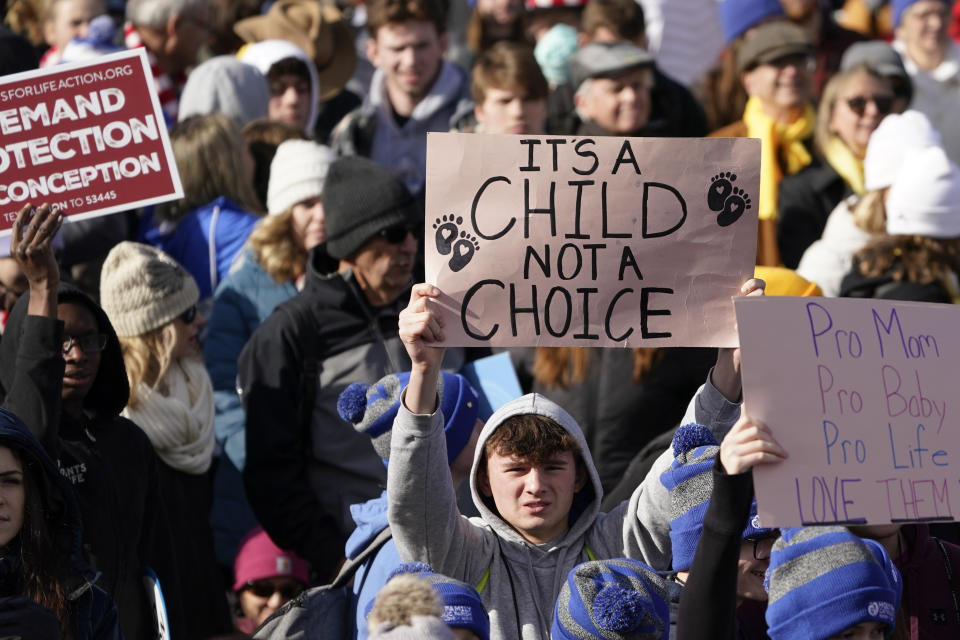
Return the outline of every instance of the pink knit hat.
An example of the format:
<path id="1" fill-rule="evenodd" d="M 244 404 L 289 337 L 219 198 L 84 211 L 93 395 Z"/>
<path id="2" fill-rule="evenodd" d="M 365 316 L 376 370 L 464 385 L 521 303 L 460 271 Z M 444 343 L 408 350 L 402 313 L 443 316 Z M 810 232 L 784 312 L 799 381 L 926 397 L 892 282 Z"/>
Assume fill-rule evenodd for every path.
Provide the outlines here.
<path id="1" fill-rule="evenodd" d="M 248 582 L 275 577 L 290 577 L 299 581 L 306 587 L 309 583 L 309 571 L 307 562 L 292 552 L 280 550 L 261 527 L 257 527 L 242 540 L 234 564 L 235 582 L 233 588 L 235 592 L 240 591 Z"/>

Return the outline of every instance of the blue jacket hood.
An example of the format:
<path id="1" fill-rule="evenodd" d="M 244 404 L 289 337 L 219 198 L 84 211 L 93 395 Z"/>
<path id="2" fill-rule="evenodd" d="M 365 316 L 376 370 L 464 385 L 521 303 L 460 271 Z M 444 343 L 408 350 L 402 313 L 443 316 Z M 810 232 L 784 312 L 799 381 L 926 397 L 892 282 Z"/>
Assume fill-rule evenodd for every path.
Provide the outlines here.
<path id="1" fill-rule="evenodd" d="M 376 536 L 388 526 L 387 509 L 387 496 L 385 490 L 379 497 L 371 499 L 363 503 L 355 504 L 350 506 L 350 512 L 357 526 L 348 539 L 345 546 L 346 557 L 351 559 L 363 551 Z"/>

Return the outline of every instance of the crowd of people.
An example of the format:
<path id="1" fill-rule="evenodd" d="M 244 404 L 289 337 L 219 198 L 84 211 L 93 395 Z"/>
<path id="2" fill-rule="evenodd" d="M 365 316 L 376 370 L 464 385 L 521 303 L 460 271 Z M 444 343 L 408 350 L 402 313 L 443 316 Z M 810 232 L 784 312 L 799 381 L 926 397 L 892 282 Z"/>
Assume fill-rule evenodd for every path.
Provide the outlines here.
<path id="1" fill-rule="evenodd" d="M 38 201 L 20 210 L 0 272 L 0 637 L 83 640 L 275 638 L 346 567 L 353 572 L 347 638 L 564 639 L 568 638 L 933 639 L 960 638 L 960 532 L 954 524 L 911 523 L 771 529 L 758 520 L 751 470 L 789 457 L 770 426 L 743 412 L 739 349 L 534 347 L 507 350 L 524 395 L 489 412 L 460 369 L 497 349 L 444 347 L 438 287 L 424 282 L 426 142 L 428 132 L 565 136 L 748 137 L 761 139 L 756 273 L 739 295 L 816 295 L 959 303 L 960 284 L 960 4 L 947 0 L 208 0 L 4 0 L 0 38 L 0 76 L 91 59 L 125 49 L 145 48 L 183 189 L 183 198 L 127 212 L 72 222 L 68 212 Z M 305 637 L 332 637 L 333 621 Z"/>

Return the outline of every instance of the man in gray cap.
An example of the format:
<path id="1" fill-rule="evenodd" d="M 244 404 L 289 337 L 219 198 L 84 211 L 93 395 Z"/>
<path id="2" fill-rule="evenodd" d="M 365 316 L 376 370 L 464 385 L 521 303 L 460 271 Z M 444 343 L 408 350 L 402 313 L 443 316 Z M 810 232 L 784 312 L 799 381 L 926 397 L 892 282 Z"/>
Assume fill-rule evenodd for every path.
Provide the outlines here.
<path id="1" fill-rule="evenodd" d="M 758 26 L 746 38 L 737 53 L 736 64 L 748 98 L 742 119 L 712 133 L 711 137 L 758 137 L 762 142 L 757 265 L 776 266 L 780 261 L 776 242 L 777 196 L 780 181 L 784 176 L 796 173 L 811 162 L 811 150 L 815 125 L 815 113 L 811 103 L 814 47 L 804 29 L 785 21 L 772 21 Z"/>
<path id="2" fill-rule="evenodd" d="M 571 82 L 576 89 L 574 104 L 581 121 L 577 135 L 608 135 L 631 136 L 643 135 L 643 130 L 649 118 L 651 107 L 650 93 L 654 82 L 654 58 L 642 48 L 626 41 L 611 42 L 592 42 L 579 50 L 568 60 Z"/>
<path id="3" fill-rule="evenodd" d="M 891 113 L 903 113 L 910 104 L 913 93 L 912 82 L 900 56 L 890 44 L 879 40 L 855 43 L 848 48 L 841 59 L 840 71 L 846 71 L 861 65 L 866 65 L 885 78 L 894 94 L 895 100 L 891 108 Z"/>
<path id="4" fill-rule="evenodd" d="M 366 158 L 351 155 L 331 163 L 322 189 L 327 234 L 326 253 L 340 262 L 337 273 L 321 273 L 319 252 L 311 252 L 304 288 L 297 296 L 281 305 L 254 333 L 241 354 L 238 365 L 238 383 L 246 411 L 246 463 L 243 473 L 246 495 L 259 521 L 276 544 L 307 559 L 322 579 L 329 579 L 343 555 L 344 542 L 355 526 L 348 507 L 380 495 L 386 482 L 386 469 L 367 435 L 358 432 L 337 414 L 337 396 L 352 382 L 371 384 L 389 373 L 408 370 L 412 366 L 398 335 L 399 314 L 409 299 L 415 258 L 418 251 L 416 226 L 423 223 L 415 198 L 390 170 Z M 462 349 L 450 349 L 444 367 L 456 370 L 462 363 Z"/>

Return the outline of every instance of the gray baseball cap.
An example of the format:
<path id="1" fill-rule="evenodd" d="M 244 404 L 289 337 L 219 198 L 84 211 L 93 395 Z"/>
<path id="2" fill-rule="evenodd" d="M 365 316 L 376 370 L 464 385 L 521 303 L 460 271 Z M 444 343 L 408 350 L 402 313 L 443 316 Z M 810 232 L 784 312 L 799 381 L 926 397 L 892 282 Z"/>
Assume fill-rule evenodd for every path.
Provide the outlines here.
<path id="1" fill-rule="evenodd" d="M 571 56 L 568 62 L 571 82 L 575 91 L 586 79 L 601 77 L 612 77 L 640 67 L 652 67 L 655 59 L 644 49 L 634 44 L 623 41 L 617 42 L 591 43 L 583 47 Z"/>
<path id="2" fill-rule="evenodd" d="M 740 46 L 736 58 L 738 71 L 742 72 L 762 64 L 767 64 L 784 57 L 792 55 L 813 55 L 814 47 L 806 32 L 801 28 L 789 22 L 779 20 L 765 23 L 755 29 Z"/>
<path id="3" fill-rule="evenodd" d="M 841 60 L 840 71 L 846 71 L 859 65 L 864 64 L 873 69 L 882 76 L 894 76 L 904 79 L 909 79 L 900 55 L 887 43 L 882 41 L 869 41 L 852 44 L 844 53 Z"/>

